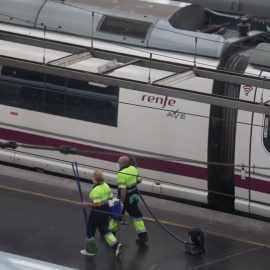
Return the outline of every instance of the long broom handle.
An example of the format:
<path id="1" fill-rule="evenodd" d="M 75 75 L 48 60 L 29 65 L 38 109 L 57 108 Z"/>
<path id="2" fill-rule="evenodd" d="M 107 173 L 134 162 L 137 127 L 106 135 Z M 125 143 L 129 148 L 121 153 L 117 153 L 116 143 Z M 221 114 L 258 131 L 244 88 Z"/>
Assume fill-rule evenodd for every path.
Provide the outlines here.
<path id="1" fill-rule="evenodd" d="M 73 162 L 72 165 L 72 166 L 75 178 L 78 188 L 81 200 L 81 202 L 83 202 L 83 198 L 81 190 L 79 175 L 78 170 L 77 164 L 75 161 L 76 168 L 76 172 L 74 166 Z M 87 228 L 87 232 L 91 237 L 92 235 L 90 227 L 88 220 L 87 214 L 85 208 L 83 208 L 84 218 L 85 220 L 86 230 Z"/>

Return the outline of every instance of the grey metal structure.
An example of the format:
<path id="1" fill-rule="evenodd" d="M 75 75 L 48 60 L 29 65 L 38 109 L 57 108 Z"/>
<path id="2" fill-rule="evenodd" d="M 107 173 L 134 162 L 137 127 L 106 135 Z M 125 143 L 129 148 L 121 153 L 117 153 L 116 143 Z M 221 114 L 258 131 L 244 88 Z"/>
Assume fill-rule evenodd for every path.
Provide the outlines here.
<path id="1" fill-rule="evenodd" d="M 224 35 L 210 35 L 202 31 L 211 20 L 211 13 L 207 12 L 202 6 L 186 3 L 182 3 L 177 6 L 167 6 L 156 4 L 149 8 L 151 5 L 147 2 L 126 0 L 113 4 L 103 0 L 87 2 L 88 1 L 64 1 L 42 0 L 35 1 L 23 0 L 0 0 L 1 11 L 0 22 L 9 23 L 25 26 L 44 29 L 86 37 L 91 37 L 97 39 L 104 40 L 148 48 L 166 50 L 191 54 L 195 54 L 209 57 L 220 58 L 230 42 L 231 33 Z M 223 22 L 230 23 L 234 26 L 237 21 L 232 18 L 226 18 Z"/>
<path id="2" fill-rule="evenodd" d="M 270 114 L 270 106 L 266 105 L 261 105 L 255 102 L 249 102 L 224 96 L 220 96 L 212 94 L 205 94 L 200 92 L 188 91 L 184 89 L 177 88 L 170 86 L 170 80 L 174 75 L 174 79 L 181 80 L 189 78 L 185 76 L 186 72 L 190 76 L 196 76 L 234 84 L 247 84 L 256 87 L 270 89 L 270 79 L 262 80 L 261 78 L 211 69 L 192 67 L 144 58 L 136 58 L 120 54 L 112 53 L 88 48 L 80 46 L 63 45 L 59 43 L 50 41 L 41 41 L 2 33 L 2 39 L 11 41 L 16 40 L 21 43 L 48 48 L 53 48 L 59 51 L 71 53 L 67 57 L 54 60 L 45 65 L 41 63 L 36 63 L 8 57 L 0 56 L 0 65 L 6 65 L 34 71 L 38 71 L 47 74 L 51 74 L 87 81 L 109 85 L 114 85 L 125 88 L 162 95 L 215 105 L 242 110 L 266 114 Z M 129 65 L 132 65 L 165 71 L 173 72 L 174 74 L 167 77 L 163 77 L 153 82 L 146 82 L 138 80 L 132 80 L 111 76 L 110 73 L 114 68 L 102 73 L 86 73 L 85 71 L 75 70 L 67 66 L 82 61 L 91 57 L 105 59 L 109 61 L 115 59 L 121 64 L 116 68 L 123 68 Z"/>

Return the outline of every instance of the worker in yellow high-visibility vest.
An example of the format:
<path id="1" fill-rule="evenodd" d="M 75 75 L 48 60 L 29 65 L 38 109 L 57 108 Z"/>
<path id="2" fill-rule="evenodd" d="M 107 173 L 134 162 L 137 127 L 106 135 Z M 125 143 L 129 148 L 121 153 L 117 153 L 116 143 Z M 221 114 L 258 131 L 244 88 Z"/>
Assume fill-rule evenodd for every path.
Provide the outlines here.
<path id="1" fill-rule="evenodd" d="M 131 217 L 139 238 L 136 240 L 136 244 L 144 244 L 149 242 L 148 235 L 146 228 L 144 224 L 142 213 L 139 209 L 138 204 L 138 197 L 137 184 L 142 182 L 141 178 L 136 167 L 130 165 L 130 158 L 126 156 L 121 156 L 118 161 L 119 167 L 119 172 L 117 178 L 118 195 L 121 201 L 122 207 L 123 216 L 126 210 Z M 110 229 L 114 234 L 118 231 L 118 222 L 113 219 L 109 222 Z"/>
<path id="2" fill-rule="evenodd" d="M 94 171 L 93 179 L 95 183 L 92 191 L 89 193 L 90 202 L 82 202 L 82 207 L 89 207 L 93 208 L 90 213 L 88 221 L 92 235 L 87 235 L 88 238 L 95 235 L 96 229 L 98 228 L 100 233 L 111 247 L 115 250 L 116 256 L 120 254 L 122 250 L 122 244 L 118 242 L 113 234 L 109 229 L 109 221 L 108 214 L 110 210 L 108 203 L 108 200 L 113 198 L 113 194 L 108 184 L 104 182 L 103 172 L 99 170 Z M 81 250 L 82 255 L 94 256 L 95 254 L 90 253 L 85 250 Z M 101 211 L 94 211 L 95 208 Z"/>

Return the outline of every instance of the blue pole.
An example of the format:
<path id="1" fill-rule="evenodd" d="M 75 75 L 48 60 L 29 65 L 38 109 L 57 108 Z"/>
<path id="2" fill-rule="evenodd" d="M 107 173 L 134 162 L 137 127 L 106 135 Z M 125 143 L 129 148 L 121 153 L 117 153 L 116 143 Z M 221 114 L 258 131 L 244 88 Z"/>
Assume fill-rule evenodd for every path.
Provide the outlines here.
<path id="1" fill-rule="evenodd" d="M 77 163 L 75 161 L 75 167 L 73 163 L 72 162 L 72 166 L 75 178 L 78 188 L 81 200 L 81 202 L 83 202 L 83 198 L 81 188 L 79 175 Z M 83 208 L 83 210 L 85 222 L 87 233 L 91 238 L 92 236 L 92 235 L 90 226 L 85 208 Z M 76 172 L 75 170 L 76 167 Z"/>

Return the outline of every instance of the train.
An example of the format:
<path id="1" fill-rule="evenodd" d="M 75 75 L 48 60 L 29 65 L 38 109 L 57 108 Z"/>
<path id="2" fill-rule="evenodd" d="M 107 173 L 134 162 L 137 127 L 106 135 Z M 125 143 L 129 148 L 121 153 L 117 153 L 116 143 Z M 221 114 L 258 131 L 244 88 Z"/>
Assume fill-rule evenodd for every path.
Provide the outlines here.
<path id="1" fill-rule="evenodd" d="M 0 0 L 1 11 L 0 20 L 0 136 L 0 161 L 69 176 L 73 175 L 71 162 L 77 162 L 81 178 L 91 179 L 94 169 L 103 169 L 107 183 L 116 185 L 116 161 L 121 154 L 135 158 L 143 181 L 138 189 L 153 195 L 204 205 L 224 212 L 236 212 L 270 218 L 270 186 L 269 163 L 270 159 L 269 106 L 270 94 L 268 90 L 270 61 L 270 36 L 265 27 L 253 25 L 234 16 L 212 12 L 199 5 L 184 3 L 162 4 L 144 1 L 121 1 L 121 5 L 116 1 L 91 0 L 88 4 L 84 1 Z M 191 71 L 195 67 L 215 71 L 228 72 L 244 78 L 248 76 L 262 81 L 261 87 L 248 84 L 227 82 L 222 79 L 226 73 L 220 73 L 220 79 L 195 76 Z M 265 107 L 265 113 L 230 107 L 228 102 L 223 106 L 208 102 L 213 97 Z M 66 155 L 58 151 L 49 151 L 46 146 L 57 150 L 61 145 L 80 150 L 73 154 Z M 15 141 L 20 144 L 16 149 L 2 147 L 4 142 Z M 180 90 L 194 98 L 190 99 L 177 96 Z M 163 91 L 155 92 L 153 86 L 162 86 Z M 204 97 L 203 101 L 195 100 L 198 93 Z M 37 146 L 32 148 L 23 145 Z"/>

